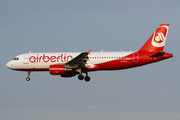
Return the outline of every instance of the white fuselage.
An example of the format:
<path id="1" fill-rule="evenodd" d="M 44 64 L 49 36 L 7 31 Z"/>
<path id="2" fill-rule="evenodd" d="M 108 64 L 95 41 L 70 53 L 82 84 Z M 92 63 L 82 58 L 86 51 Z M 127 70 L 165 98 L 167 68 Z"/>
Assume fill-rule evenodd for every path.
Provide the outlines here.
<path id="1" fill-rule="evenodd" d="M 37 70 L 35 69 L 42 70 L 48 70 L 50 65 L 57 64 L 64 64 L 80 54 L 79 52 L 67 52 L 65 53 L 32 53 L 22 54 L 17 56 L 12 60 L 9 62 L 8 62 L 6 66 L 11 69 L 19 70 L 28 69 L 32 69 Z M 133 53 L 134 52 L 90 52 L 92 53 L 88 55 L 89 59 L 89 60 L 86 65 L 91 65 L 104 63 L 110 61 L 121 58 Z"/>

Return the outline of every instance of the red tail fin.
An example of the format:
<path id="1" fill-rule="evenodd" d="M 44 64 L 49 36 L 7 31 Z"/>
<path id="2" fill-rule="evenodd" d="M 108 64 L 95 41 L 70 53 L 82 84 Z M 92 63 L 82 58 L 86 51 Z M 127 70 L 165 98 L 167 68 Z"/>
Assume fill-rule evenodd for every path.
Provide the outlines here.
<path id="1" fill-rule="evenodd" d="M 164 48 L 167 35 L 169 26 L 169 24 L 161 24 L 157 29 L 148 40 L 144 45 L 139 51 L 155 52 L 162 52 Z"/>

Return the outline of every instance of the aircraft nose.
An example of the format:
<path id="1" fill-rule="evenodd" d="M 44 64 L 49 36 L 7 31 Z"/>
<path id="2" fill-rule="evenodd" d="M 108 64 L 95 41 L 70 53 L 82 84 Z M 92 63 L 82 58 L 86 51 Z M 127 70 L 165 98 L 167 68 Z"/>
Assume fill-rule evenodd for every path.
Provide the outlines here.
<path id="1" fill-rule="evenodd" d="M 11 62 L 11 61 L 7 63 L 6 66 L 7 68 L 12 69 L 13 64 Z"/>

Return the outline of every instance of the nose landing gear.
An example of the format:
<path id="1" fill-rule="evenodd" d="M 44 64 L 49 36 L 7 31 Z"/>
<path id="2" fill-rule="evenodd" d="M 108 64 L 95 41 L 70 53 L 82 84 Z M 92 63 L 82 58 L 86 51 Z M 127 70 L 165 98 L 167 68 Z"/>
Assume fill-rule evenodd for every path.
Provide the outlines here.
<path id="1" fill-rule="evenodd" d="M 30 75 L 31 71 L 27 71 L 28 75 L 28 78 L 27 76 L 26 81 L 30 81 Z"/>

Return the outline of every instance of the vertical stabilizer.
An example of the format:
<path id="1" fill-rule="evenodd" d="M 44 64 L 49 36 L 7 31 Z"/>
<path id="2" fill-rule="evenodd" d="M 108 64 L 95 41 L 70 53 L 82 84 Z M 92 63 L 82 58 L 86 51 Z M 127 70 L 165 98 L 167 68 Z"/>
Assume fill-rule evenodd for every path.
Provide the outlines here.
<path id="1" fill-rule="evenodd" d="M 165 44 L 168 31 L 169 25 L 170 24 L 161 24 L 157 29 L 148 40 L 144 45 L 139 51 L 154 52 L 162 52 L 164 48 Z"/>

